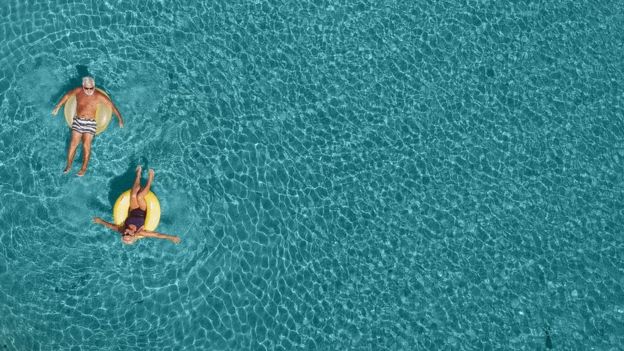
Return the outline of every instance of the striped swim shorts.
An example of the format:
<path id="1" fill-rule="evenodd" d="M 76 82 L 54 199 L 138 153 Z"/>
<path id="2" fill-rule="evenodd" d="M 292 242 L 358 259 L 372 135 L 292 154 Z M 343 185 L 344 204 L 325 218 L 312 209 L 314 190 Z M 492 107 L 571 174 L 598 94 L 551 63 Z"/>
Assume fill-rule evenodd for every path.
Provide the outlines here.
<path id="1" fill-rule="evenodd" d="M 81 118 L 81 117 L 76 116 L 73 120 L 72 126 L 72 130 L 76 131 L 82 134 L 83 133 L 88 133 L 92 135 L 95 135 L 97 126 L 96 125 L 96 121 L 92 119 Z"/>

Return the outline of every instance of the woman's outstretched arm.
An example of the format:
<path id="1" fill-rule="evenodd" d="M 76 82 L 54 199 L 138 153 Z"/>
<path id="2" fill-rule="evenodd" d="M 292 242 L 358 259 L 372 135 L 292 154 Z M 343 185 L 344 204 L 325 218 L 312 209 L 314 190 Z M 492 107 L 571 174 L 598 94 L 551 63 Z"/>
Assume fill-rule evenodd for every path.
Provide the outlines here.
<path id="1" fill-rule="evenodd" d="M 177 236 L 164 234 L 156 232 L 144 230 L 142 230 L 142 231 L 136 234 L 137 235 L 144 237 L 148 237 L 169 240 L 176 244 L 180 243 L 181 239 Z"/>
<path id="2" fill-rule="evenodd" d="M 107 222 L 102 219 L 98 217 L 94 217 L 93 219 L 93 223 L 100 224 L 118 233 L 120 232 L 120 226 L 116 225 L 112 223 Z"/>

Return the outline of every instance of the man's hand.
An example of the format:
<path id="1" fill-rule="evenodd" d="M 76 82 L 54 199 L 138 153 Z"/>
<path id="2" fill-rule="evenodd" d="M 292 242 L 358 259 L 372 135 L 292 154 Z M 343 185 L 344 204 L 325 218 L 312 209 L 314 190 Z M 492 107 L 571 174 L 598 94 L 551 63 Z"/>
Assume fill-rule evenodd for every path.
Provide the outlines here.
<path id="1" fill-rule="evenodd" d="M 119 127 L 122 128 L 124 127 L 124 124 L 121 120 L 119 123 Z"/>
<path id="2" fill-rule="evenodd" d="M 103 222 L 103 220 L 102 219 L 98 217 L 94 217 L 92 221 L 94 222 L 92 223 L 98 224 L 102 224 Z"/>
<path id="3" fill-rule="evenodd" d="M 52 115 L 55 116 L 56 116 L 60 108 L 60 106 L 58 106 L 52 111 Z"/>
<path id="4" fill-rule="evenodd" d="M 179 237 L 175 236 L 174 237 L 170 239 L 173 243 L 178 244 L 180 243 L 181 239 Z"/>

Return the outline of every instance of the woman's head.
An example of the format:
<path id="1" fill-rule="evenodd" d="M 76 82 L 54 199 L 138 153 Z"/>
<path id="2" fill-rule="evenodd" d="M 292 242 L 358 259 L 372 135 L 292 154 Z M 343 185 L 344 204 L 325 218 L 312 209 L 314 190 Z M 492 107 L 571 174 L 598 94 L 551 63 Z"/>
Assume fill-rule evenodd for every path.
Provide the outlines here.
<path id="1" fill-rule="evenodd" d="M 131 224 L 124 226 L 122 233 L 122 242 L 126 244 L 133 244 L 136 240 L 135 234 L 137 233 L 138 229 L 135 225 Z"/>
<path id="2" fill-rule="evenodd" d="M 123 232 L 124 235 L 134 235 L 137 231 L 137 227 L 133 224 L 128 224 L 130 225 L 126 225 Z"/>
<path id="3" fill-rule="evenodd" d="M 136 239 L 132 236 L 134 235 L 127 234 L 123 234 L 125 235 L 122 235 L 122 242 L 125 244 L 130 245 L 134 243 Z"/>

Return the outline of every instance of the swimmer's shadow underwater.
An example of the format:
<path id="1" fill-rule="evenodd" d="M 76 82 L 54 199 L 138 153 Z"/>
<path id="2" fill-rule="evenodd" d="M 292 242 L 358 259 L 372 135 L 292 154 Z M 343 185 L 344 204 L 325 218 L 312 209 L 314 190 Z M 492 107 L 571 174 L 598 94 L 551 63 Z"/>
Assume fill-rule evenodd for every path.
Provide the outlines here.
<path id="1" fill-rule="evenodd" d="M 131 188 L 135 177 L 135 173 L 136 165 L 139 164 L 136 160 L 132 160 L 129 165 L 126 171 L 120 175 L 115 177 L 111 177 L 108 186 L 109 191 L 107 196 L 108 204 L 95 197 L 90 197 L 88 202 L 89 208 L 96 210 L 100 214 L 112 214 L 112 210 L 117 199 L 122 193 Z M 143 158 L 140 162 L 147 165 L 147 163 Z"/>
<path id="2" fill-rule="evenodd" d="M 64 96 L 66 92 L 82 84 L 82 77 L 91 76 L 89 72 L 88 67 L 83 65 L 77 65 L 76 68 L 77 72 L 76 76 L 72 77 L 60 88 L 58 92 L 52 95 L 50 103 L 53 105 L 57 102 Z"/>

